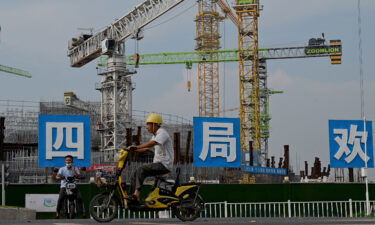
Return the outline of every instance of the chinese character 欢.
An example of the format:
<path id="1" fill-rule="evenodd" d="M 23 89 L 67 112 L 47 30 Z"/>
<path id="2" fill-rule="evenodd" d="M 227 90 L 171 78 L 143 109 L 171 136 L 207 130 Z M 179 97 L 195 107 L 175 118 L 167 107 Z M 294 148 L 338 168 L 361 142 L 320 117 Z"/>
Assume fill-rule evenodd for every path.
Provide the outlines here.
<path id="1" fill-rule="evenodd" d="M 346 129 L 334 129 L 332 133 L 341 135 L 341 139 L 338 135 L 334 140 L 339 144 L 339 148 L 334 157 L 338 160 L 345 154 L 346 158 L 344 160 L 348 163 L 352 162 L 358 154 L 363 161 L 368 161 L 369 157 L 365 154 L 363 150 L 362 151 L 361 143 L 366 143 L 367 141 L 368 132 L 363 132 L 357 131 L 357 125 L 350 125 L 350 133 L 348 138 L 348 130 Z M 348 144 L 353 145 L 353 149 L 351 152 L 348 146 Z"/>

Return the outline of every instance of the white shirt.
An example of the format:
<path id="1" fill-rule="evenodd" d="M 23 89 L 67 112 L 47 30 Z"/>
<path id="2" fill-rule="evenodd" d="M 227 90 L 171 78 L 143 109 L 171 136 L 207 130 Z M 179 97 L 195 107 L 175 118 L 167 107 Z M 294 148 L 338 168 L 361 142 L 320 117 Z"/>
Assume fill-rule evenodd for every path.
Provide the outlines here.
<path id="1" fill-rule="evenodd" d="M 172 140 L 169 135 L 167 131 L 163 128 L 159 128 L 156 133 L 156 135 L 153 135 L 151 139 L 152 141 L 156 141 L 158 143 L 154 146 L 155 150 L 153 162 L 156 163 L 160 162 L 161 163 L 168 169 L 172 172 L 174 157 L 174 152 L 172 144 Z"/>
<path id="2" fill-rule="evenodd" d="M 65 167 L 60 168 L 57 174 L 59 174 L 65 177 L 72 177 L 76 175 L 74 174 L 80 174 L 78 168 L 76 167 L 74 167 L 76 172 L 75 173 L 72 169 L 68 169 L 65 165 Z M 66 183 L 65 179 L 62 179 L 61 182 L 60 188 L 64 188 L 66 187 Z"/>

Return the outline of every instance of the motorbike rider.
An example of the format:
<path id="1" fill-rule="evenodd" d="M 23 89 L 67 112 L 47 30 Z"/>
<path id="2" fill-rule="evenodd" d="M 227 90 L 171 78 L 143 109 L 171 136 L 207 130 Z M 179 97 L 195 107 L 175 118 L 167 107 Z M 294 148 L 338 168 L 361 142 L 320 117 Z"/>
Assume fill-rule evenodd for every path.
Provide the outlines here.
<path id="1" fill-rule="evenodd" d="M 154 147 L 154 154 L 153 163 L 143 165 L 137 169 L 133 175 L 132 179 L 131 188 L 134 192 L 132 196 L 129 196 L 129 200 L 140 201 L 140 192 L 142 184 L 146 177 L 168 174 L 172 170 L 174 158 L 174 153 L 173 149 L 172 140 L 170 136 L 167 131 L 160 126 L 163 122 L 162 116 L 156 113 L 151 113 L 148 117 L 146 121 L 146 128 L 148 132 L 152 134 L 151 140 L 143 144 L 137 146 L 133 145 L 128 147 L 129 151 L 136 148 L 135 152 L 145 152 L 150 148 Z"/>
<path id="2" fill-rule="evenodd" d="M 61 180 L 60 190 L 59 195 L 58 201 L 56 209 L 56 218 L 60 218 L 60 211 L 64 200 L 66 195 L 66 182 L 65 178 L 68 177 L 82 178 L 82 176 L 80 176 L 80 172 L 78 168 L 74 166 L 73 161 L 73 156 L 69 155 L 67 155 L 66 157 L 65 155 L 65 160 L 66 166 L 59 169 L 57 174 L 56 176 L 56 180 Z M 82 214 L 83 217 L 85 217 L 85 213 L 83 209 L 83 202 L 82 197 L 78 188 L 76 188 L 76 192 L 75 195 L 77 202 L 77 207 L 78 213 Z"/>

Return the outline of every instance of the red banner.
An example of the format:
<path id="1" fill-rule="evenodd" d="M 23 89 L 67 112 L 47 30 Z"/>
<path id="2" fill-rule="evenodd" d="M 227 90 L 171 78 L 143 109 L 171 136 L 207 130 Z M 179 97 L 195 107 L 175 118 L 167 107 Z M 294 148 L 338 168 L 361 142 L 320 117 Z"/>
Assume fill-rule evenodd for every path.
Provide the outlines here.
<path id="1" fill-rule="evenodd" d="M 101 169 L 107 171 L 107 170 L 114 171 L 117 167 L 116 165 L 112 165 L 98 164 L 93 164 L 93 166 L 92 164 L 90 168 L 89 166 L 86 170 L 86 171 L 91 172 L 98 171 L 96 170 Z"/>

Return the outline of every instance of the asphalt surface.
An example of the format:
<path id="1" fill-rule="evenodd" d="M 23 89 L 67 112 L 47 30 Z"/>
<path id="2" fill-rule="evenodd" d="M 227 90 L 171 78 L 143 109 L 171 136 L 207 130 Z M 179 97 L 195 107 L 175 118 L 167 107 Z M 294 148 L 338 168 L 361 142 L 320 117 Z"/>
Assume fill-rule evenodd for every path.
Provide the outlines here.
<path id="1" fill-rule="evenodd" d="M 230 224 L 242 225 L 263 224 L 299 224 L 310 225 L 325 224 L 329 225 L 338 224 L 336 225 L 349 224 L 353 225 L 362 224 L 360 225 L 369 224 L 375 224 L 375 218 L 225 218 L 219 219 L 198 219 L 192 222 L 183 222 L 177 219 L 166 219 L 144 220 L 114 220 L 109 223 L 99 223 L 94 220 L 90 219 L 83 219 L 67 220 L 63 219 L 55 220 L 43 220 L 21 221 L 4 221 L 0 220 L 0 224 L 19 225 L 31 224 L 34 225 L 45 225 L 49 224 L 54 225 L 75 225 L 98 224 L 110 224 L 121 225 L 125 224 L 134 225 L 157 225 L 161 224 L 170 225 L 177 225 L 181 224 L 188 225 L 194 224 L 195 225 L 208 225 L 215 224 L 213 225 Z"/>

